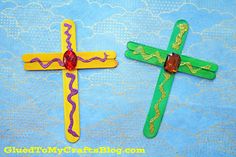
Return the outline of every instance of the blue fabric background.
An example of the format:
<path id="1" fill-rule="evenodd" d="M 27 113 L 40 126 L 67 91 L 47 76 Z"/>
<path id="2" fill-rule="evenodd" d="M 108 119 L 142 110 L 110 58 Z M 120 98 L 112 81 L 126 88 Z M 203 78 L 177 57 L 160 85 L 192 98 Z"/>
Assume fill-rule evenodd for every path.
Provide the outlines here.
<path id="1" fill-rule="evenodd" d="M 66 146 L 81 147 L 85 146 L 96 147 L 102 146 L 119 147 L 143 147 L 146 151 L 145 156 L 203 156 L 214 157 L 223 156 L 227 157 L 236 156 L 236 61 L 236 1 L 212 0 L 205 1 L 193 0 L 138 0 L 134 1 L 120 0 L 77 0 L 56 1 L 38 0 L 0 0 L 0 7 L 0 139 L 0 156 L 5 156 L 3 149 L 6 146 L 26 147 L 33 146 L 57 146 L 62 147 Z M 60 41 L 60 22 L 67 17 L 76 21 L 77 31 L 77 47 L 79 51 L 111 49 L 117 51 L 119 66 L 115 69 L 79 70 L 79 90 L 81 125 L 81 140 L 74 144 L 68 143 L 64 137 L 63 98 L 61 71 L 30 72 L 24 71 L 21 56 L 28 52 L 60 52 L 61 48 Z M 127 42 L 131 40 L 164 49 L 167 47 L 174 23 L 179 19 L 186 19 L 190 25 L 190 29 L 183 54 L 217 63 L 219 67 L 216 80 L 211 81 L 180 73 L 176 75 L 162 124 L 158 136 L 151 140 L 144 137 L 142 131 L 160 69 L 161 68 L 130 60 L 124 57 Z"/>

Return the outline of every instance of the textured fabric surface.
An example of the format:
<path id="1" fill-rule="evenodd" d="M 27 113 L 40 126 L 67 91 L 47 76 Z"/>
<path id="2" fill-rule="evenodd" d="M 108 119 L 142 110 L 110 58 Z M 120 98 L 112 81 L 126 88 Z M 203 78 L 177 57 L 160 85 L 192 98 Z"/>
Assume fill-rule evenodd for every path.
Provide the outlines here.
<path id="1" fill-rule="evenodd" d="M 28 147 L 33 146 L 57 146 L 62 147 L 66 146 L 81 147 L 85 146 L 96 147 L 102 146 L 119 147 L 145 147 L 146 153 L 142 156 L 203 156 L 214 157 L 223 156 L 227 157 L 236 156 L 236 95 L 235 91 L 236 83 L 236 5 L 236 1 L 210 0 L 206 1 L 190 0 L 137 0 L 133 1 L 123 0 L 119 1 L 113 0 L 68 0 L 64 1 L 16 0 L 0 0 L 0 140 L 0 156 L 6 156 L 3 151 L 4 146 Z M 77 47 L 79 51 L 112 49 L 116 51 L 119 65 L 116 69 L 79 70 L 79 89 L 81 128 L 81 138 L 79 142 L 71 144 L 66 141 L 64 135 L 62 71 L 24 71 L 21 56 L 28 52 L 60 52 L 61 45 L 60 40 L 60 22 L 66 18 L 74 20 L 77 27 Z M 184 19 L 188 21 L 190 28 L 183 54 L 205 60 L 211 61 L 219 65 L 216 79 L 211 81 L 180 73 L 176 74 L 163 121 L 157 137 L 151 140 L 144 137 L 142 132 L 144 124 L 150 105 L 160 68 L 124 58 L 126 43 L 130 40 L 164 49 L 167 48 L 173 25 L 179 19 Z"/>

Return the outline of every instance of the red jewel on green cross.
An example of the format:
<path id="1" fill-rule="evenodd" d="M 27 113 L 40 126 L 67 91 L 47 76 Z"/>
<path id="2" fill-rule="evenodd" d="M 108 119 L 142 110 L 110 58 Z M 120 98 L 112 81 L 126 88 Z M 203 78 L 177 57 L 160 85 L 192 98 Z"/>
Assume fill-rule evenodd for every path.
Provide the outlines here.
<path id="1" fill-rule="evenodd" d="M 181 55 L 185 41 L 187 36 L 188 29 L 188 23 L 184 20 L 178 20 L 175 25 L 173 30 L 169 44 L 167 50 L 163 50 L 156 48 L 140 44 L 133 42 L 128 42 L 127 45 L 128 49 L 125 53 L 126 57 L 135 60 L 163 67 L 160 72 L 159 76 L 153 97 L 151 105 L 146 121 L 144 128 L 144 135 L 148 138 L 152 138 L 156 136 L 160 127 L 161 122 L 164 114 L 172 84 L 174 77 L 174 73 L 181 72 L 204 78 L 212 80 L 216 77 L 216 71 L 218 70 L 218 66 L 216 64 L 209 62 L 186 56 Z"/>
<path id="2" fill-rule="evenodd" d="M 165 62 L 164 67 L 165 71 L 169 72 L 170 73 L 176 73 L 180 64 L 181 60 L 180 56 L 178 54 L 172 53 L 168 55 Z"/>

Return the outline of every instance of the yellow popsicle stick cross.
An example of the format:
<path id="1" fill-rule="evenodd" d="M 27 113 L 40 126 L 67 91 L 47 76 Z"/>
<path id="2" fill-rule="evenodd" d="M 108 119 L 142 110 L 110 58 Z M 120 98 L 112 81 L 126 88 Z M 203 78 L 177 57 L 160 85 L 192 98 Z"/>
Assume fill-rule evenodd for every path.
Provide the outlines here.
<path id="1" fill-rule="evenodd" d="M 107 68 L 112 68 L 117 67 L 118 63 L 115 59 L 117 54 L 113 51 L 109 50 L 93 52 L 76 52 L 76 30 L 74 22 L 67 19 L 62 22 L 61 27 L 61 35 L 62 53 L 58 53 L 56 52 L 52 53 L 26 54 L 22 56 L 24 63 L 24 70 L 62 70 L 63 83 L 64 101 L 64 111 L 65 129 L 65 133 L 66 139 L 70 142 L 76 142 L 80 137 L 80 128 L 79 111 L 78 88 L 78 78 L 77 69 Z"/>

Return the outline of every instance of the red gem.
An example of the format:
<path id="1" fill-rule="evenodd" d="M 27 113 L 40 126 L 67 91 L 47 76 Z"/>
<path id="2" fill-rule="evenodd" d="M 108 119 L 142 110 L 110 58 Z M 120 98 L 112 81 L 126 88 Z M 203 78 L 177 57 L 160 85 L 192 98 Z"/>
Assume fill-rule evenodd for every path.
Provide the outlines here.
<path id="1" fill-rule="evenodd" d="M 169 72 L 170 73 L 176 73 L 180 64 L 181 60 L 180 56 L 178 54 L 172 53 L 173 54 L 169 54 L 166 59 L 164 66 L 165 71 Z"/>
<path id="2" fill-rule="evenodd" d="M 67 50 L 64 54 L 63 58 L 63 62 L 66 69 L 71 70 L 75 69 L 77 62 L 77 57 L 75 53 L 71 50 Z"/>

